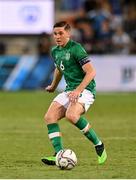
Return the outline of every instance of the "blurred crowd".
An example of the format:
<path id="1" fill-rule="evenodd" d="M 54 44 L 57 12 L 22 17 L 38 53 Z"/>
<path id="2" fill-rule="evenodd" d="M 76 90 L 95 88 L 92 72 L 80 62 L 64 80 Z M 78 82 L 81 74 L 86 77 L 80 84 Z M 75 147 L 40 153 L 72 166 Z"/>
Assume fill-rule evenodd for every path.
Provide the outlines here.
<path id="1" fill-rule="evenodd" d="M 72 28 L 72 38 L 77 41 L 83 44 L 89 54 L 136 54 L 136 0 L 55 0 L 55 9 L 56 7 L 55 16 L 55 21 L 66 20 L 71 24 Z M 16 37 L 16 42 L 15 42 L 15 38 L 11 38 L 10 44 L 12 48 L 14 43 L 20 43 L 21 48 L 22 52 L 28 52 L 33 53 L 35 52 L 40 55 L 44 55 L 49 54 L 50 48 L 53 44 L 52 39 L 50 34 L 43 32 L 40 36 L 36 35 L 28 38 L 28 36 L 20 37 Z M 9 44 L 5 44 L 5 42 L 0 40 L 0 54 L 5 54 Z M 16 53 L 16 48 L 9 52 L 9 53 L 13 52 Z M 18 49 L 18 53 L 20 52 Z"/>
<path id="2" fill-rule="evenodd" d="M 66 17 L 66 19 L 72 24 L 73 28 L 73 38 L 83 44 L 89 53 L 94 54 L 107 54 L 111 53 L 118 54 L 136 54 L 136 0 L 77 0 L 73 1 L 67 0 L 62 0 L 62 4 L 61 8 L 63 11 L 76 12 Z"/>

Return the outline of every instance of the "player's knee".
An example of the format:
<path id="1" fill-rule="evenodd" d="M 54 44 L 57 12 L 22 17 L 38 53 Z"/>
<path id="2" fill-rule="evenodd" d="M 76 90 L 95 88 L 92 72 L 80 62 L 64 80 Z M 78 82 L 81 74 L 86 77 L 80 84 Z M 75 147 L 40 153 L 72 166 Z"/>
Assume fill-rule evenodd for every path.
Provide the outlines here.
<path id="1" fill-rule="evenodd" d="M 48 124 L 52 122 L 53 120 L 54 119 L 50 116 L 52 115 L 46 114 L 44 116 L 45 123 Z"/>
<path id="2" fill-rule="evenodd" d="M 48 118 L 47 114 L 45 114 L 44 117 L 44 121 L 46 122 Z"/>
<path id="3" fill-rule="evenodd" d="M 73 123 L 78 122 L 76 121 L 80 118 L 79 115 L 73 113 L 67 112 L 66 113 L 66 118 Z"/>

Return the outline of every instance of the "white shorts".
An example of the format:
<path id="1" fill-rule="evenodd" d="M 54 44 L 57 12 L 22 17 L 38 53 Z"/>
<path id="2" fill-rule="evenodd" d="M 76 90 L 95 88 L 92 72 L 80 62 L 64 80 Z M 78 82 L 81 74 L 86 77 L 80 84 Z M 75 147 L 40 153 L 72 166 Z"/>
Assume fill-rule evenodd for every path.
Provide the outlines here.
<path id="1" fill-rule="evenodd" d="M 85 89 L 84 90 L 81 94 L 82 94 L 82 96 L 78 98 L 78 102 L 83 104 L 84 106 L 85 111 L 87 111 L 89 109 L 90 105 L 92 105 L 94 101 L 94 97 L 93 95 L 89 90 Z M 55 97 L 53 101 L 55 101 L 62 105 L 67 109 L 70 102 L 69 101 L 68 95 L 67 95 L 70 91 L 66 92 L 63 92 L 59 94 Z"/>

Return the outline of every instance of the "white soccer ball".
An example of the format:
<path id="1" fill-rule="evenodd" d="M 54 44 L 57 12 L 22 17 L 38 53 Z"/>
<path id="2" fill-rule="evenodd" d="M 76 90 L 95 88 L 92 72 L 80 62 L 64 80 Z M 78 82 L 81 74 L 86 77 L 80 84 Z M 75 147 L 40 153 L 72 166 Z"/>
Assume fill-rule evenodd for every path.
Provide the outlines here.
<path id="1" fill-rule="evenodd" d="M 56 164 L 58 168 L 59 166 L 59 168 L 64 170 L 64 169 L 68 170 L 72 169 L 76 166 L 77 162 L 77 159 L 76 155 L 72 150 L 68 149 L 63 149 L 65 150 L 61 150 L 57 153 L 56 158 Z"/>

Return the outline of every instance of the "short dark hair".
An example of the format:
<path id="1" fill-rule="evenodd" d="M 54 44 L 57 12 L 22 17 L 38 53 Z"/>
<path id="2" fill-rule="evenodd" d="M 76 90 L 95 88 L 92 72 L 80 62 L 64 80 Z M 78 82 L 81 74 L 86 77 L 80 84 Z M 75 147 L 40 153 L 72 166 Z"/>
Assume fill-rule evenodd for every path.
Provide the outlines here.
<path id="1" fill-rule="evenodd" d="M 55 23 L 53 27 L 53 28 L 60 27 L 64 27 L 65 30 L 70 30 L 71 28 L 69 24 L 65 21 L 61 21 L 56 23 Z"/>

